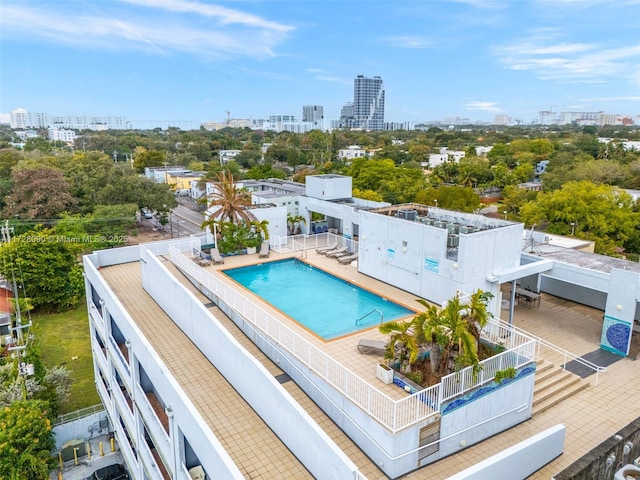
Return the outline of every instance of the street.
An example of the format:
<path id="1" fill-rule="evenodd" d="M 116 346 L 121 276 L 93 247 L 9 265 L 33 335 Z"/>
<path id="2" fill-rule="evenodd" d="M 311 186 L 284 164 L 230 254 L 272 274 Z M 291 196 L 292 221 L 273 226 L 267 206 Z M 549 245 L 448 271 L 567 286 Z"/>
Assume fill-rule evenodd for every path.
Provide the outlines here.
<path id="1" fill-rule="evenodd" d="M 178 206 L 173 209 L 169 216 L 170 221 L 165 230 L 170 229 L 173 238 L 183 237 L 193 234 L 197 234 L 202 232 L 201 225 L 204 220 L 204 216 L 202 212 L 196 211 L 196 205 L 190 199 L 183 199 Z"/>

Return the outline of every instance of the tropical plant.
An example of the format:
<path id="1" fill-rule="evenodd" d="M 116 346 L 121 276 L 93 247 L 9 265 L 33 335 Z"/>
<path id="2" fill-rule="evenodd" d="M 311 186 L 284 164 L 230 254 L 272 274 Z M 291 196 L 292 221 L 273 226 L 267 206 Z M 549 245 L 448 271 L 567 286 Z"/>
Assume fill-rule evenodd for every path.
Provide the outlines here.
<path id="1" fill-rule="evenodd" d="M 419 340 L 430 342 L 430 359 L 432 372 L 438 371 L 442 376 L 451 372 L 450 364 L 451 357 L 455 354 L 455 367 L 459 368 L 471 365 L 478 366 L 477 343 L 474 336 L 469 329 L 469 324 L 463 315 L 468 306 L 462 304 L 459 297 L 455 296 L 447 302 L 445 306 L 441 308 L 430 304 L 423 299 L 416 300 L 427 309 L 413 318 L 413 324 L 416 331 L 421 332 L 418 336 Z"/>
<path id="2" fill-rule="evenodd" d="M 296 234 L 300 230 L 299 225 L 301 223 L 306 225 L 306 220 L 304 216 L 298 215 L 292 216 L 291 214 L 287 214 L 287 219 L 288 231 L 290 235 Z M 298 224 L 297 230 L 296 228 L 296 224 Z"/>
<path id="3" fill-rule="evenodd" d="M 488 303 L 493 297 L 492 293 L 479 289 L 470 295 L 469 299 L 465 305 L 465 309 L 463 315 L 468 324 L 468 328 L 469 330 L 475 338 L 477 343 L 479 341 L 481 331 L 493 316 L 488 310 Z"/>
<path id="4" fill-rule="evenodd" d="M 412 329 L 415 324 L 411 321 L 395 321 L 385 323 L 378 328 L 382 334 L 390 336 L 389 341 L 386 346 L 386 350 L 385 357 L 395 361 L 399 361 L 402 369 L 406 372 L 411 372 L 411 366 L 418 359 L 419 350 L 415 335 Z"/>
<path id="5" fill-rule="evenodd" d="M 253 221 L 236 223 L 228 221 L 219 223 L 215 222 L 216 228 L 216 232 L 219 232 L 219 240 L 216 242 L 221 253 L 232 253 L 237 252 L 245 248 L 258 248 L 264 240 L 269 239 L 268 230 L 268 220 L 259 221 L 254 219 Z"/>
<path id="6" fill-rule="evenodd" d="M 215 190 L 207 198 L 209 208 L 219 207 L 202 223 L 201 228 L 205 229 L 208 228 L 213 232 L 213 225 L 222 222 L 230 222 L 236 224 L 245 223 L 249 223 L 256 220 L 256 216 L 245 208 L 250 205 L 251 200 L 248 191 L 238 190 L 232 174 L 225 169 L 217 173 L 217 180 L 215 184 Z"/>
<path id="7" fill-rule="evenodd" d="M 516 369 L 513 367 L 508 367 L 504 369 L 496 371 L 494 378 L 495 382 L 500 383 L 502 383 L 502 380 L 515 378 L 515 377 L 517 373 Z"/>

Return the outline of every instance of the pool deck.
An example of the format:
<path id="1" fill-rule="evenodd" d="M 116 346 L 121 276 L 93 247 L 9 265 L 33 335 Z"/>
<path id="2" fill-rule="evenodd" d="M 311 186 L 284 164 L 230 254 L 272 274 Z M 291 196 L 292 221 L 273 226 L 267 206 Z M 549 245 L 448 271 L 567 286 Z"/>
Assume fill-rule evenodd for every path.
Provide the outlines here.
<path id="1" fill-rule="evenodd" d="M 403 476 L 407 479 L 445 479 L 517 443 L 560 423 L 567 427 L 564 453 L 529 478 L 536 479 L 549 479 L 639 416 L 640 373 L 634 357 L 621 360 L 608 367 L 608 371 L 599 377 L 599 385 L 589 387 L 519 425 L 456 454 Z M 513 324 L 576 354 L 581 355 L 598 349 L 603 312 L 544 294 L 540 306 L 533 308 L 516 306 Z M 326 342 L 291 322 L 292 327 L 337 360 L 394 398 L 401 398 L 406 394 L 397 387 L 383 384 L 375 376 L 375 366 L 383 357 L 358 354 L 357 346 L 359 339 L 386 340 L 375 327 L 353 335 Z M 369 480 L 388 478 L 376 466 L 291 380 L 282 385 L 350 457 Z M 339 264 L 336 260 L 308 251 L 306 261 L 331 273 L 418 311 L 416 296 L 359 273 L 354 266 Z M 261 475 L 249 478 L 305 478 L 299 463 L 278 440 L 271 438 L 263 443 L 273 443 L 268 458 L 277 465 L 272 468 L 265 468 Z M 142 310 L 155 303 L 146 293 L 140 293 L 134 285 L 139 274 L 124 285 L 122 277 L 132 277 L 131 264 L 106 268 L 101 271 L 112 287 L 117 287 L 119 297 L 131 288 L 131 308 Z M 210 306 L 209 311 L 275 376 L 283 372 L 263 355 L 219 309 Z M 268 259 L 259 259 L 257 254 L 225 258 L 225 265 L 204 267 L 225 282 L 231 281 L 217 270 L 296 256 L 292 254 L 279 254 L 272 251 Z M 235 442 L 227 447 L 231 456 L 248 472 L 258 450 L 266 447 L 254 443 Z M 202 391 L 191 393 L 203 401 L 211 394 L 227 395 L 227 389 L 200 383 Z M 170 262 L 165 259 L 165 266 L 192 291 L 196 290 Z M 300 475 L 282 476 L 282 465 L 288 465 Z M 209 407 L 218 410 L 221 404 L 228 404 L 222 397 Z M 261 422 L 246 411 L 236 414 L 246 416 L 252 422 Z M 169 366 L 178 359 L 168 356 L 165 360 Z M 221 427 L 212 419 L 211 427 L 214 432 Z M 208 408 L 204 403 L 198 406 L 205 415 Z M 279 312 L 255 297 L 265 308 Z M 198 293 L 198 297 L 204 304 L 210 301 Z M 509 314 L 503 309 L 503 319 Z M 179 357 L 185 357 L 183 348 Z M 150 324 L 149 334 L 154 335 Z"/>

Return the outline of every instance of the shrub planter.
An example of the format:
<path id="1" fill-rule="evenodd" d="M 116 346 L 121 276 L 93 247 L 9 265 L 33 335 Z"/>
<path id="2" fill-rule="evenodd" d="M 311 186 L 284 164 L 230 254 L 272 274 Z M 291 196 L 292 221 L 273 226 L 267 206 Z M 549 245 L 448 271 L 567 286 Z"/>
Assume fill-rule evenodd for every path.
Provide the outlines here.
<path id="1" fill-rule="evenodd" d="M 394 370 L 390 367 L 384 364 L 378 364 L 376 368 L 376 377 L 385 383 L 385 384 L 389 384 L 393 383 L 394 375 Z"/>

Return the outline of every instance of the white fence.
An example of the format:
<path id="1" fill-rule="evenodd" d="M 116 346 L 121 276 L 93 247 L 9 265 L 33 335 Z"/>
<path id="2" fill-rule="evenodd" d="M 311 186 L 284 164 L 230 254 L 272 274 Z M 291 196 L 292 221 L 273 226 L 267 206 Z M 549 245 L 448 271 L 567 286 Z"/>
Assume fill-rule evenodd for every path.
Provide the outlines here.
<path id="1" fill-rule="evenodd" d="M 379 422 L 394 433 L 438 413 L 442 402 L 491 380 L 496 371 L 511 366 L 516 368 L 532 361 L 535 342 L 530 338 L 500 326 L 488 328 L 485 334 L 487 341 L 497 335 L 501 339 L 507 338 L 511 349 L 482 362 L 482 376 L 473 375 L 469 368 L 444 377 L 442 383 L 420 391 L 399 400 L 394 400 L 350 370 L 337 362 L 324 352 L 294 331 L 273 315 L 251 301 L 238 288 L 221 281 L 206 270 L 198 266 L 172 246 L 169 251 L 172 262 L 231 308 L 300 362 Z"/>
<path id="2" fill-rule="evenodd" d="M 595 375 L 595 386 L 598 386 L 599 378 L 599 373 L 608 371 L 606 367 L 600 366 L 566 350 L 539 337 L 533 335 L 517 327 L 508 324 L 501 320 L 500 324 L 506 328 L 509 328 L 517 332 L 521 332 L 531 338 L 535 341 L 535 357 L 541 358 L 543 350 L 545 359 L 562 366 L 563 370 L 566 370 L 567 363 L 571 361 L 575 361 L 586 368 L 594 371 Z"/>
<path id="3" fill-rule="evenodd" d="M 468 367 L 459 371 L 446 376 L 441 379 L 442 395 L 441 401 L 445 402 L 470 390 L 494 379 L 496 372 L 511 367 L 517 369 L 533 361 L 535 353 L 535 340 L 528 336 L 518 332 L 506 325 L 501 324 L 495 321 L 490 321 L 481 332 L 481 339 L 493 345 L 503 347 L 505 350 L 479 363 L 480 368 L 474 372 L 473 367 Z"/>
<path id="4" fill-rule="evenodd" d="M 347 246 L 349 253 L 358 253 L 358 242 L 352 239 L 344 237 L 331 233 L 322 233 L 313 235 L 301 235 L 274 237 L 270 239 L 271 248 L 280 253 L 302 251 L 335 244 L 339 246 Z"/>

